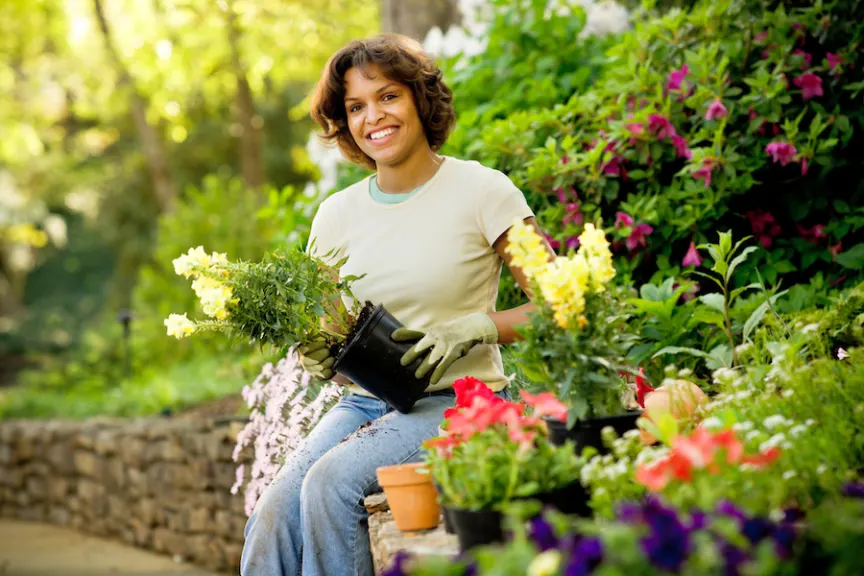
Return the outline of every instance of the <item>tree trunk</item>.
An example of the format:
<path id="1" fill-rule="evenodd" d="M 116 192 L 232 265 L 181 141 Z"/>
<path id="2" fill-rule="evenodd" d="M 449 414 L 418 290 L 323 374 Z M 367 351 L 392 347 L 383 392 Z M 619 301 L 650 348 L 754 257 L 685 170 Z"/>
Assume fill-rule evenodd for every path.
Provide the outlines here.
<path id="1" fill-rule="evenodd" d="M 263 118 L 257 114 L 253 94 L 247 78 L 246 71 L 240 52 L 240 40 L 242 33 L 231 2 L 227 7 L 226 16 L 229 44 L 231 52 L 231 66 L 236 78 L 236 84 L 235 105 L 238 123 L 241 129 L 239 138 L 241 169 L 245 184 L 251 188 L 258 189 L 266 182 L 266 170 L 263 158 Z"/>
<path id="2" fill-rule="evenodd" d="M 461 21 L 457 0 L 381 0 L 381 28 L 383 32 L 403 34 L 422 42 L 429 30 L 436 26 L 445 32 L 453 25 L 458 25 Z"/>
<path id="3" fill-rule="evenodd" d="M 118 75 L 118 86 L 127 86 L 129 91 L 129 103 L 135 126 L 150 173 L 157 202 L 161 212 L 166 213 L 172 211 L 177 195 L 177 189 L 169 169 L 163 144 L 156 130 L 148 121 L 146 115 L 148 100 L 138 91 L 135 81 L 122 61 L 114 45 L 109 26 L 102 5 L 102 0 L 93 0 L 93 5 L 109 56 Z"/>

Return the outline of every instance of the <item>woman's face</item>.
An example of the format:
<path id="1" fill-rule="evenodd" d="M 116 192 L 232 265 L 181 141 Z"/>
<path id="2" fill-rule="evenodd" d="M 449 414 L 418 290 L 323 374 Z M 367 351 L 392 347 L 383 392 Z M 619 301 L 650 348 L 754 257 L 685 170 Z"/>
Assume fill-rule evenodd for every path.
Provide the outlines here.
<path id="1" fill-rule="evenodd" d="M 345 107 L 349 130 L 359 148 L 379 165 L 398 165 L 420 148 L 428 145 L 410 88 L 386 77 L 377 65 L 371 64 L 362 70 L 354 66 L 345 73 Z"/>

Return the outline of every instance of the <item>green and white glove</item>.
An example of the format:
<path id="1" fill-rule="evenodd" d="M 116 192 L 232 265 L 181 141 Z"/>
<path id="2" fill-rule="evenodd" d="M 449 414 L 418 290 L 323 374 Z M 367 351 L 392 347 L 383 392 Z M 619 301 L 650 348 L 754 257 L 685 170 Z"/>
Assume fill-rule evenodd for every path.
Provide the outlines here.
<path id="1" fill-rule="evenodd" d="M 429 350 L 414 375 L 419 379 L 424 377 L 434 368 L 429 384 L 437 383 L 453 362 L 466 355 L 476 344 L 497 344 L 499 335 L 495 324 L 487 314 L 477 312 L 435 326 L 425 332 L 400 327 L 392 333 L 391 338 L 395 341 L 402 342 L 420 339 L 416 344 L 402 356 L 401 364 L 407 367 Z"/>
<path id="2" fill-rule="evenodd" d="M 300 355 L 300 362 L 303 367 L 315 380 L 324 381 L 330 381 L 333 377 L 333 366 L 335 362 L 335 358 L 331 355 L 330 350 L 327 344 L 323 339 L 318 339 L 307 345 L 301 346 L 297 349 Z"/>

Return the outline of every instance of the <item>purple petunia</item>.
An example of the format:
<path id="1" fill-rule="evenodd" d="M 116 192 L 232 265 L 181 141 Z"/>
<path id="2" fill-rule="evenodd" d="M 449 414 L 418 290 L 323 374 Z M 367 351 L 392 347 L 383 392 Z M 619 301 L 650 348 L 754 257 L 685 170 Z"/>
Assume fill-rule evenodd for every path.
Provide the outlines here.
<path id="1" fill-rule="evenodd" d="M 559 542 L 551 525 L 541 516 L 537 516 L 529 521 L 528 528 L 528 536 L 541 551 L 545 551 L 557 547 Z"/>
<path id="2" fill-rule="evenodd" d="M 852 498 L 860 499 L 864 499 L 864 483 L 860 482 L 850 482 L 843 487 L 842 494 L 847 497 Z"/>
<path id="3" fill-rule="evenodd" d="M 570 551 L 570 556 L 564 572 L 565 576 L 588 576 L 598 564 L 602 561 L 603 555 L 603 546 L 601 541 L 595 537 L 583 537 L 575 534 L 566 544 L 564 548 Z"/>

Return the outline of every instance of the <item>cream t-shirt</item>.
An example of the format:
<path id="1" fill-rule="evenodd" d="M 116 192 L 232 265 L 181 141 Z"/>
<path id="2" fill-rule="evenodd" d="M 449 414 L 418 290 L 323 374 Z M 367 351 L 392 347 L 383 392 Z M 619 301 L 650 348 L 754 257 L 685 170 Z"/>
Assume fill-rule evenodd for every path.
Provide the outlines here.
<path id="1" fill-rule="evenodd" d="M 475 312 L 495 311 L 502 261 L 491 245 L 517 220 L 533 216 L 522 193 L 505 174 L 475 162 L 446 157 L 435 174 L 413 196 L 398 204 L 379 204 L 369 195 L 369 177 L 325 199 L 312 222 L 310 241 L 314 240 L 314 255 L 323 255 L 333 250 L 347 260 L 340 271 L 341 275 L 366 275 L 351 285 L 356 300 L 381 304 L 404 325 L 421 331 L 442 322 Z M 455 380 L 467 376 L 477 377 L 497 392 L 507 385 L 498 345 L 477 345 L 464 357 L 454 362 L 436 385 L 429 387 L 429 391 L 449 388 Z M 351 391 L 363 393 L 357 386 Z"/>

